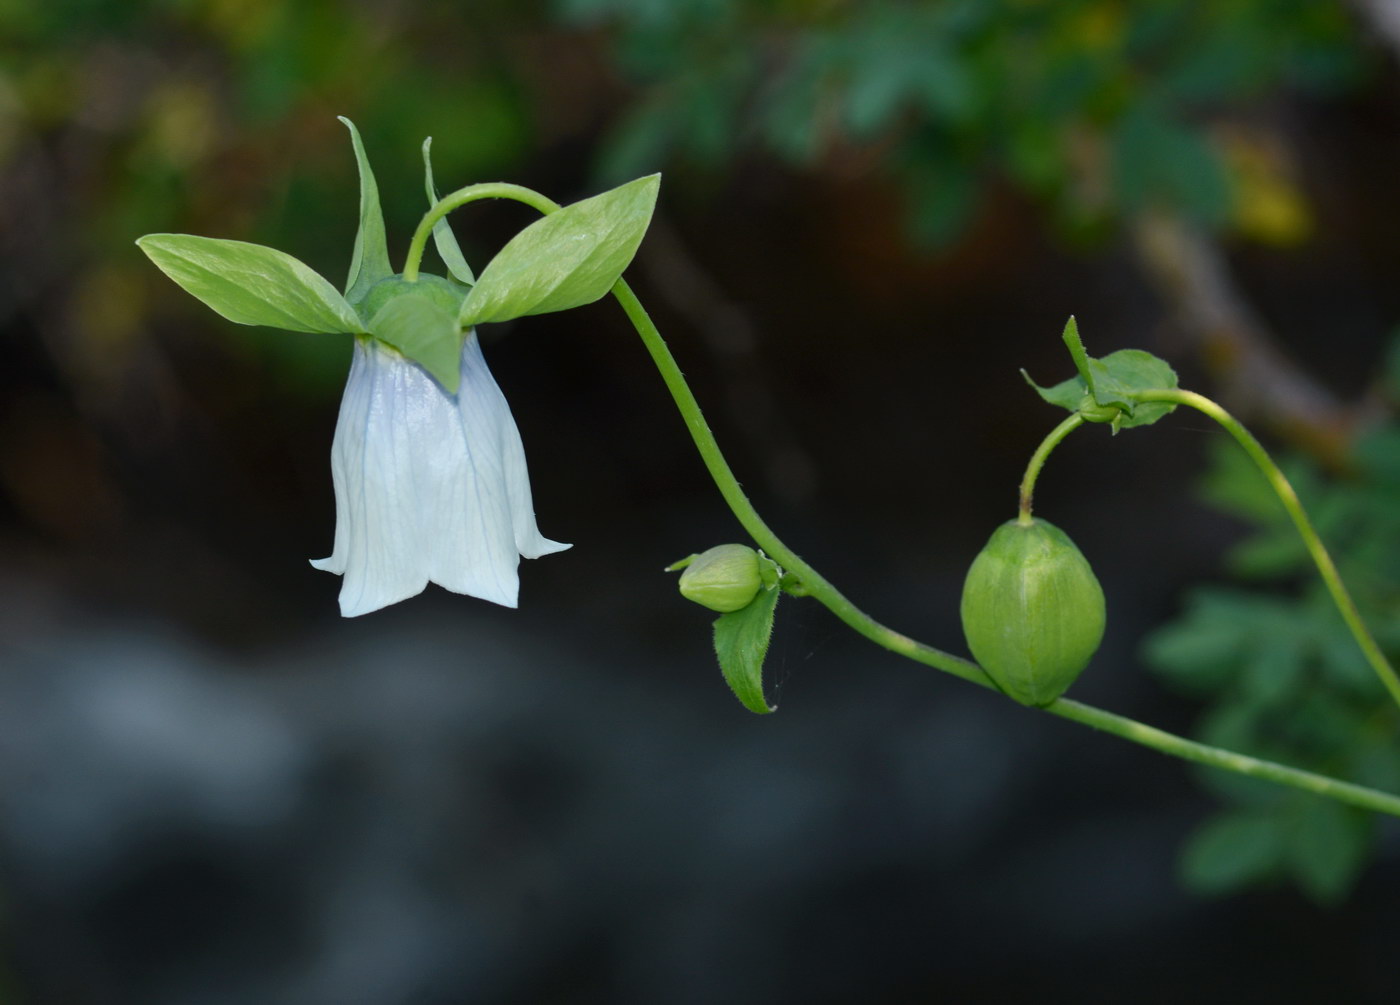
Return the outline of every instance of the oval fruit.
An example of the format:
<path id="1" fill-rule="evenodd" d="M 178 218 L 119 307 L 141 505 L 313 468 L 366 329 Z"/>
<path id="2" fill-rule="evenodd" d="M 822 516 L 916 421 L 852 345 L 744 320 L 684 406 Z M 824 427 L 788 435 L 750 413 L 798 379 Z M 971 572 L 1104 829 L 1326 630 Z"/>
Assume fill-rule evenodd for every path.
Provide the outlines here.
<path id="1" fill-rule="evenodd" d="M 1013 520 L 998 528 L 970 568 L 964 586 L 961 609 L 964 632 L 971 652 L 991 678 L 1008 696 L 1025 705 L 1044 706 L 1058 698 L 1084 669 L 1102 640 L 1106 618 L 1104 594 L 1086 559 L 1065 533 L 1044 520 L 1034 519 L 1026 524 Z"/>

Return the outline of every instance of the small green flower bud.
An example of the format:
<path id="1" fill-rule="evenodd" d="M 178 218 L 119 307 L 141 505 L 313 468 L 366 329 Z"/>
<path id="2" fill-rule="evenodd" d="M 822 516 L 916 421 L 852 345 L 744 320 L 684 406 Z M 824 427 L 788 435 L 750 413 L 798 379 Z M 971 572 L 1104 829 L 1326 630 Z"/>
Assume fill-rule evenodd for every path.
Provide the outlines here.
<path id="1" fill-rule="evenodd" d="M 713 547 L 695 557 L 683 571 L 679 581 L 681 595 L 716 612 L 727 613 L 742 609 L 750 603 L 763 585 L 759 556 L 754 549 L 740 544 L 726 544 Z"/>
<path id="2" fill-rule="evenodd" d="M 999 527 L 973 563 L 965 581 L 961 609 L 964 632 L 973 655 L 999 687 L 1011 698 L 1025 705 L 1044 706 L 1055 700 L 1072 684 L 1099 646 L 1105 627 L 1105 599 L 1101 588 L 1084 556 L 1063 532 L 1046 521 L 1035 519 L 1024 525 L 1014 520 Z"/>

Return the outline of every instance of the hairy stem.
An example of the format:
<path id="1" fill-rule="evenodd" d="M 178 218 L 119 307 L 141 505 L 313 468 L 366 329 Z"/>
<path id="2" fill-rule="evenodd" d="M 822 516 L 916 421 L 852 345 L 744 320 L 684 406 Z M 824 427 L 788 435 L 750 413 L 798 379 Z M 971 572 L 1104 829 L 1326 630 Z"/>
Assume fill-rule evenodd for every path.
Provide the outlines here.
<path id="1" fill-rule="evenodd" d="M 1084 417 L 1078 413 L 1074 413 L 1055 427 L 1039 446 L 1028 463 L 1020 488 L 1018 523 L 1024 527 L 1032 523 L 1031 517 L 1034 488 L 1040 472 L 1047 458 L 1056 446 L 1073 431 L 1086 421 Z"/>
<path id="2" fill-rule="evenodd" d="M 753 540 L 800 582 L 801 588 L 859 634 L 892 652 L 992 690 L 996 688 L 978 664 L 913 639 L 882 624 L 862 611 L 776 536 L 755 510 L 727 463 L 675 359 L 653 322 L 626 282 L 619 279 L 612 292 L 640 336 L 680 412 L 705 465 L 726 503 Z M 1394 795 L 1192 741 L 1125 717 L 1063 698 L 1044 708 L 1051 714 L 1087 725 L 1165 754 L 1286 785 L 1374 811 L 1400 816 L 1400 796 Z M 1068 420 L 1057 429 L 1060 435 L 1045 452 L 1077 426 Z"/>
<path id="3" fill-rule="evenodd" d="M 1400 705 L 1400 679 L 1365 624 L 1334 563 L 1302 506 L 1293 488 L 1277 465 L 1254 436 L 1236 419 L 1216 402 L 1196 393 L 1178 389 L 1156 389 L 1134 393 L 1137 400 L 1166 402 L 1192 407 L 1213 419 L 1232 435 L 1260 469 L 1286 509 L 1314 561 L 1333 600 L 1366 659 L 1396 702 Z"/>

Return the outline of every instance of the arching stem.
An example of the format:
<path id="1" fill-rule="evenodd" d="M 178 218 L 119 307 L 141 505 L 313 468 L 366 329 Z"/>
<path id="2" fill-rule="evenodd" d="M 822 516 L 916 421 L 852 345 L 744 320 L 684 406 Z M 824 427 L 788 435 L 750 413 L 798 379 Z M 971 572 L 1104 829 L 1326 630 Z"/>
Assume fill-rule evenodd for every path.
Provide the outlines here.
<path id="1" fill-rule="evenodd" d="M 1307 515 L 1293 488 L 1277 465 L 1254 436 L 1236 419 L 1217 403 L 1197 393 L 1174 388 L 1142 391 L 1133 395 L 1136 400 L 1166 402 L 1194 408 L 1216 421 L 1235 439 L 1260 469 L 1286 509 L 1315 564 L 1336 606 L 1366 659 L 1395 701 L 1400 705 L 1400 679 L 1365 624 L 1334 563 Z"/>
<path id="2" fill-rule="evenodd" d="M 862 611 L 776 536 L 759 515 L 737 481 L 677 363 L 655 325 L 626 282 L 619 279 L 612 292 L 637 331 L 663 379 L 718 490 L 751 538 L 801 584 L 801 588 L 862 636 L 891 651 L 922 664 L 937 668 L 980 686 L 996 689 L 977 664 L 917 641 L 882 624 Z M 1062 698 L 1044 708 L 1045 712 L 1095 728 L 1168 755 L 1289 786 L 1370 810 L 1400 817 L 1399 796 L 1189 740 L 1120 715 Z M 1045 454 L 1079 423 L 1066 420 L 1041 446 Z"/>
<path id="3" fill-rule="evenodd" d="M 1078 413 L 1074 413 L 1059 424 L 1045 438 L 1031 457 L 1022 480 L 1020 489 L 1018 523 L 1024 527 L 1032 522 L 1032 504 L 1035 484 L 1046 460 L 1055 447 L 1074 430 L 1087 421 Z"/>
<path id="4" fill-rule="evenodd" d="M 422 218 L 412 238 L 402 271 L 403 279 L 408 282 L 417 282 L 423 254 L 429 237 L 436 222 L 453 210 L 469 203 L 483 199 L 503 198 L 521 202 L 534 208 L 546 215 L 560 208 L 558 204 L 539 193 L 526 187 L 507 183 L 480 183 L 459 189 L 441 198 Z"/>

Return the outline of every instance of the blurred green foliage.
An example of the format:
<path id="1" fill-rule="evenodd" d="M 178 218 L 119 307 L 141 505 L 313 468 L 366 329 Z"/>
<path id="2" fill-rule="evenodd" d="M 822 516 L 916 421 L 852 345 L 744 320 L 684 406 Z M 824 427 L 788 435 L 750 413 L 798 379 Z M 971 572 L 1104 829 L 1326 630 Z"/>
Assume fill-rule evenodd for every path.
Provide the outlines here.
<path id="1" fill-rule="evenodd" d="M 753 150 L 774 153 L 800 165 L 834 157 L 865 162 L 903 185 L 912 233 L 936 245 L 955 238 L 976 212 L 985 183 L 998 178 L 1038 198 L 1070 233 L 1097 233 L 1125 214 L 1160 208 L 1212 226 L 1251 222 L 1232 185 L 1258 164 L 1240 160 L 1215 117 L 1282 88 L 1320 94 L 1353 84 L 1369 63 L 1345 5 L 1298 0 L 1225 0 L 1204 5 L 1165 0 L 858 2 L 847 0 L 557 0 L 557 10 L 568 23 L 612 27 L 617 64 L 636 88 L 635 101 L 614 128 L 599 169 L 608 180 L 637 176 L 676 156 L 712 167 Z"/>
<path id="2" fill-rule="evenodd" d="M 356 175 L 336 114 L 352 114 L 370 137 L 396 256 L 424 210 L 419 146 L 426 135 L 437 134 L 434 153 L 443 183 L 453 186 L 494 176 L 518 175 L 535 141 L 532 104 L 515 49 L 499 40 L 525 13 L 500 2 L 473 4 L 471 12 L 442 5 L 359 4 L 342 0 L 147 0 L 122 4 L 107 0 L 0 1 L 0 171 L 12 201 L 6 222 L 29 235 L 24 281 L 0 291 L 0 314 L 51 310 L 50 305 L 26 301 L 36 290 L 62 284 L 71 291 L 72 316 L 40 316 L 39 326 L 61 331 L 75 361 L 106 358 L 115 368 L 161 321 L 195 334 L 209 327 L 189 306 L 156 285 L 131 241 L 143 232 L 174 231 L 231 237 L 289 249 L 339 286 L 355 229 Z M 334 394 L 343 377 L 347 346 L 340 340 L 287 339 L 265 328 L 220 332 L 283 387 Z M 76 362 L 66 377 L 77 384 L 92 378 Z M 468 253 L 480 259 L 492 249 L 468 239 Z"/>
<path id="3" fill-rule="evenodd" d="M 1251 531 L 1225 558 L 1234 585 L 1202 587 L 1188 595 L 1183 614 L 1147 639 L 1145 657 L 1174 689 L 1209 702 L 1199 732 L 1206 742 L 1331 774 L 1393 792 L 1400 791 L 1400 714 L 1366 664 L 1324 588 L 1287 514 L 1250 460 L 1231 443 L 1220 440 L 1200 490 L 1205 501 L 1246 523 Z M 1374 822 L 1369 815 L 1320 799 L 1210 771 L 1201 777 L 1228 806 L 1191 838 L 1183 857 L 1183 876 L 1193 888 L 1218 893 L 1287 876 L 1318 901 L 1335 902 L 1348 892 L 1368 858 Z M 1400 657 L 1400 423 L 1392 419 L 1371 429 L 1355 447 L 1353 471 L 1346 478 L 1326 478 L 1301 459 L 1289 464 L 1289 476 L 1332 553 L 1369 626 L 1392 661 Z M 1400 403 L 1400 342 L 1397 338 L 1388 377 L 1393 402 Z"/>

